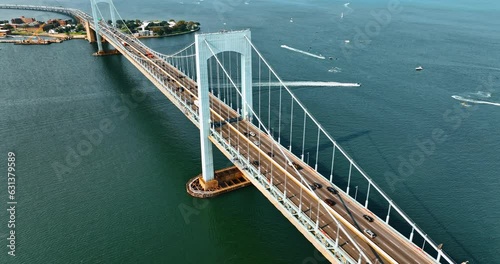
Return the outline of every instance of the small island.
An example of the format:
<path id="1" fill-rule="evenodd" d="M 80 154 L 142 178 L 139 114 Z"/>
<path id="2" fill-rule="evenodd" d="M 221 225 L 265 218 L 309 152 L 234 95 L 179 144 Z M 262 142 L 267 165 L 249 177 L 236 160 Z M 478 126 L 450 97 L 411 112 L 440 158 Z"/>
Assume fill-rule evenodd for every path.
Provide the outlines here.
<path id="1" fill-rule="evenodd" d="M 161 37 L 177 35 L 191 33 L 200 30 L 200 23 L 198 22 L 181 20 L 177 21 L 171 19 L 167 21 L 163 20 L 163 21 L 158 20 L 150 21 L 141 21 L 137 19 L 135 20 L 127 20 L 123 21 L 121 20 L 117 21 L 117 26 L 121 31 L 125 33 L 129 33 L 129 29 L 134 36 L 139 38 L 152 37 Z M 111 20 L 107 22 L 111 25 Z"/>

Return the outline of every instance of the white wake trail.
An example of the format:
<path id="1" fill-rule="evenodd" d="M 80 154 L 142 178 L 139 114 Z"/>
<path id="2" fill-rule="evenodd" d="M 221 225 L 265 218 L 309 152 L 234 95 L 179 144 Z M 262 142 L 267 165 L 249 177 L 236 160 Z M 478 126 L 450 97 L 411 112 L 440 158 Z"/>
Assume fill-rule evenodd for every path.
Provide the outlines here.
<path id="1" fill-rule="evenodd" d="M 288 87 L 358 87 L 362 85 L 359 83 L 347 83 L 335 82 L 315 81 L 287 81 L 289 82 L 284 82 L 282 83 Z M 266 82 L 262 83 L 254 83 L 255 86 L 259 86 L 263 87 L 268 86 L 279 86 L 283 85 L 279 82 L 264 83 Z"/>
<path id="2" fill-rule="evenodd" d="M 452 94 L 452 98 L 453 98 L 460 101 L 472 103 L 479 104 L 485 104 L 489 105 L 500 106 L 500 103 L 486 101 L 470 99 L 462 97 L 463 96 L 453 95 Z"/>
<path id="3" fill-rule="evenodd" d="M 281 45 L 281 47 L 286 49 L 300 53 L 313 57 L 320 59 L 325 59 L 325 57 L 320 55 L 313 54 L 306 51 L 301 50 L 290 47 L 286 45 Z"/>

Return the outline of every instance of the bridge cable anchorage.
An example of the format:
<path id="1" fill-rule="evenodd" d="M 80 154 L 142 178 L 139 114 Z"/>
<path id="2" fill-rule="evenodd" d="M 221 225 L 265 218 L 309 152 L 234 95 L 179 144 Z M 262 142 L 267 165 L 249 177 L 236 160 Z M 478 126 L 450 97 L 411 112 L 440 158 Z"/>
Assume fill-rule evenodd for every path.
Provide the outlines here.
<path id="1" fill-rule="evenodd" d="M 320 203 L 331 218 L 339 225 L 346 236 L 352 243 L 359 253 L 364 259 L 370 263 L 369 259 L 359 247 L 357 243 L 346 231 L 337 218 L 341 216 L 336 213 L 337 217 L 334 217 L 331 213 L 328 207 L 317 195 L 311 188 L 309 185 L 303 185 L 310 192 L 308 193 L 317 199 L 318 203 L 318 207 Z M 216 60 L 222 70 L 228 79 L 235 88 L 240 96 L 242 96 L 241 92 L 236 85 L 225 68 L 216 55 L 212 48 L 210 44 L 205 40 L 204 42 Z M 278 149 L 285 158 L 287 162 L 286 167 L 291 167 L 300 178 L 302 182 L 307 182 L 300 173 L 295 166 L 289 166 L 289 164 L 293 164 L 285 153 L 280 144 L 278 145 Z M 368 242 L 371 246 L 379 249 L 379 254 L 385 254 L 386 259 L 392 260 L 392 263 L 397 263 L 394 259 L 381 250 L 373 242 L 369 240 L 356 229 L 352 227 L 351 231 L 355 230 L 361 237 L 365 238 L 365 242 Z M 247 105 L 252 114 L 261 125 L 264 129 L 267 134 L 270 135 L 270 132 L 253 110 L 253 106 Z M 285 182 L 285 190 L 284 197 L 286 197 L 286 188 L 287 184 Z M 352 225 L 344 220 L 344 224 Z M 285 177 L 285 181 L 289 178 Z"/>

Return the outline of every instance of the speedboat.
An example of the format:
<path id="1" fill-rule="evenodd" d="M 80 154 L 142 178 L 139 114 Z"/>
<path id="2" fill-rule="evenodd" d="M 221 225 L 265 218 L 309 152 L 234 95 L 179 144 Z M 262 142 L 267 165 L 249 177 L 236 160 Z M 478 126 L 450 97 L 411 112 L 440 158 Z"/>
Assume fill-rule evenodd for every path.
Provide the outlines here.
<path id="1" fill-rule="evenodd" d="M 465 107 L 469 107 L 472 105 L 470 105 L 465 102 L 461 102 L 461 105 Z"/>
<path id="2" fill-rule="evenodd" d="M 416 71 L 420 71 L 423 70 L 423 67 L 421 66 L 419 66 L 415 68 Z"/>

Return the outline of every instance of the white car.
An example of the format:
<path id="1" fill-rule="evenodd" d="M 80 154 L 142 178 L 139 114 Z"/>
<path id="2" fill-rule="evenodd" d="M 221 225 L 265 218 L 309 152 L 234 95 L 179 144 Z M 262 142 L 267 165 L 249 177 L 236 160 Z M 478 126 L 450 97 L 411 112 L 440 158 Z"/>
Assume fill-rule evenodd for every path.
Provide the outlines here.
<path id="1" fill-rule="evenodd" d="M 253 141 L 253 143 L 257 146 L 261 145 L 260 144 L 260 142 L 256 140 L 257 141 Z"/>
<path id="2" fill-rule="evenodd" d="M 369 237 L 373 239 L 374 238 L 377 236 L 374 232 L 368 229 L 364 229 L 364 233 L 368 235 Z"/>

